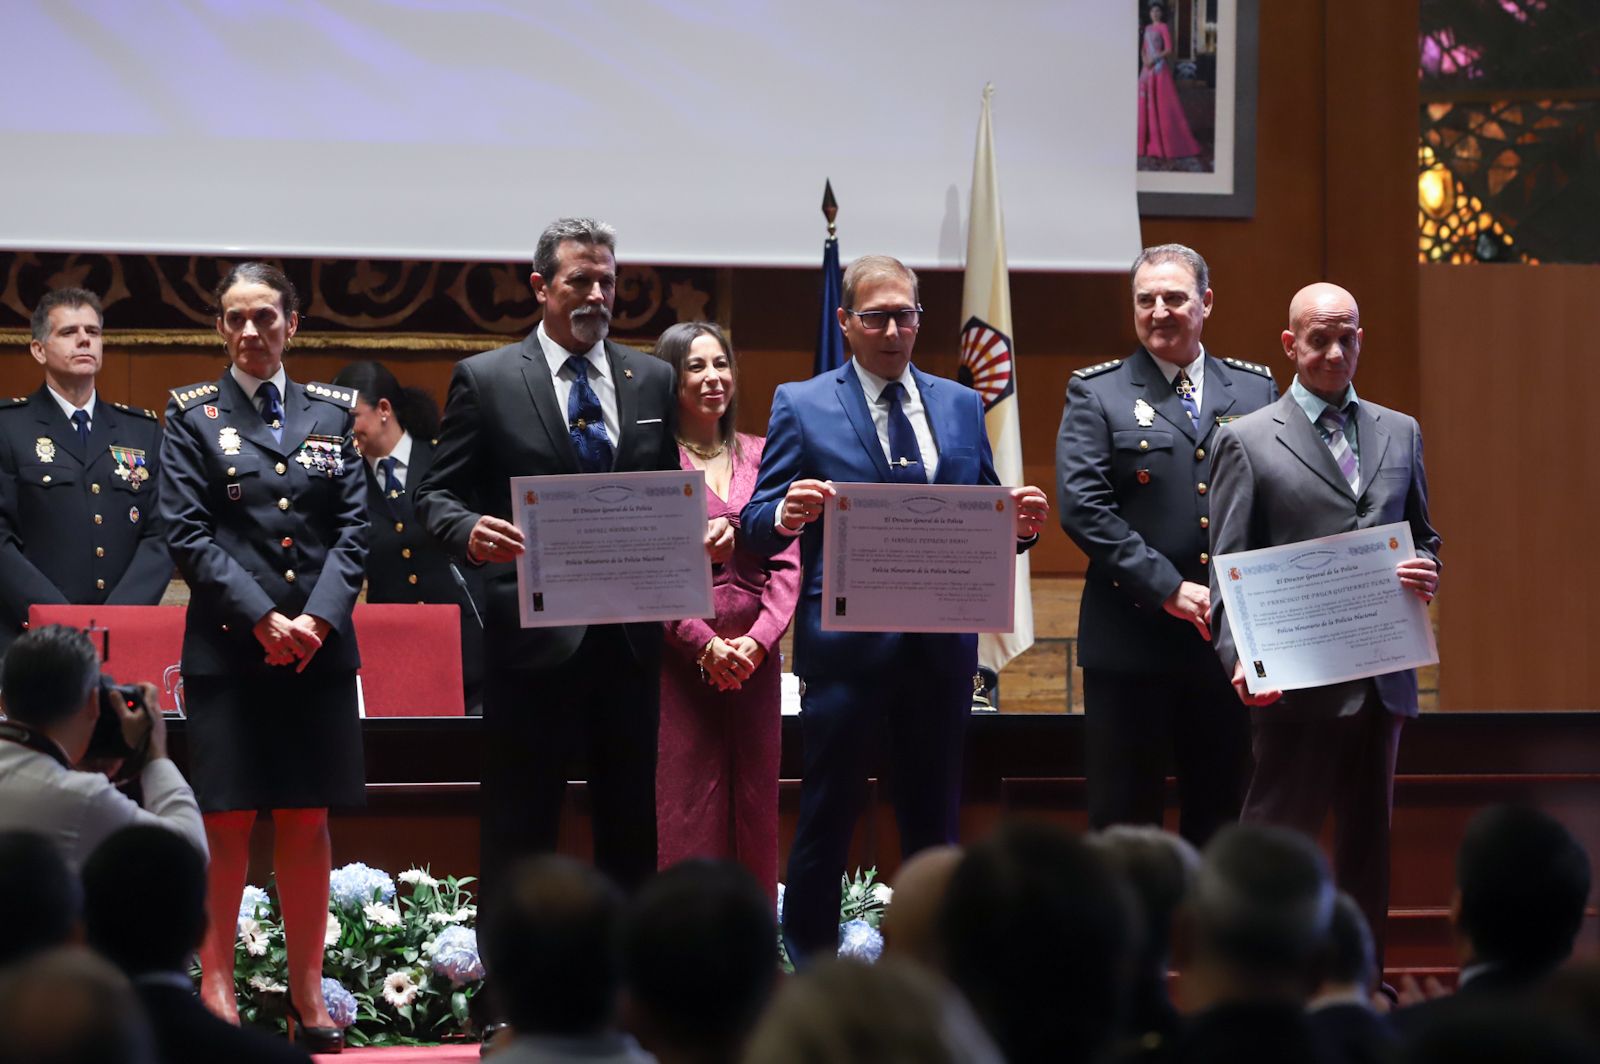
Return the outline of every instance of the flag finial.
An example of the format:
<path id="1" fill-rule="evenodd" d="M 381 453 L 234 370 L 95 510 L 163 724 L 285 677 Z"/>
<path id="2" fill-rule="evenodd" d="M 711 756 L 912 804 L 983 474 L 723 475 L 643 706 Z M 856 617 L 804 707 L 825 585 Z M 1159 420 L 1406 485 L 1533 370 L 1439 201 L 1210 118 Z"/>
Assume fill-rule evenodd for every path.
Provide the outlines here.
<path id="1" fill-rule="evenodd" d="M 821 208 L 828 225 L 828 234 L 830 238 L 836 237 L 836 219 L 838 212 L 838 205 L 833 191 L 831 187 L 831 180 L 825 179 L 825 188 Z"/>

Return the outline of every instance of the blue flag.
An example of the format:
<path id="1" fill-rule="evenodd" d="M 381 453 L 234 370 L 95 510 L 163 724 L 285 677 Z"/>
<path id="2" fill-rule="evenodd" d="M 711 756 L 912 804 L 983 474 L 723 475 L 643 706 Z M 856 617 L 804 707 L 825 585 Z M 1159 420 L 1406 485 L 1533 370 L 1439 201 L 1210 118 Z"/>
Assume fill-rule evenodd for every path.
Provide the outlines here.
<path id="1" fill-rule="evenodd" d="M 842 276 L 837 238 L 829 236 L 824 245 L 819 322 L 813 373 L 819 374 L 841 367 L 846 360 L 842 333 L 837 323 L 836 310 L 840 305 Z"/>

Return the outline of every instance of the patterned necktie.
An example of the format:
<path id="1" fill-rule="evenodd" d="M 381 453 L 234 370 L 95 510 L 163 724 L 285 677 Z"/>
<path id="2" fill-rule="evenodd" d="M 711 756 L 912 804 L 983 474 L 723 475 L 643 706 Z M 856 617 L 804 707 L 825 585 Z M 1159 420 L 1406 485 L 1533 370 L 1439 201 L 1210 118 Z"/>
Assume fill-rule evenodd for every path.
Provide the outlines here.
<path id="1" fill-rule="evenodd" d="M 262 384 L 258 390 L 257 396 L 263 419 L 271 430 L 275 441 L 281 443 L 284 413 L 278 388 L 273 382 L 269 381 Z"/>
<path id="2" fill-rule="evenodd" d="M 391 455 L 380 459 L 378 463 L 380 478 L 380 485 L 391 510 L 395 508 L 396 502 L 403 493 L 403 488 L 399 481 L 397 473 L 398 460 Z"/>
<path id="3" fill-rule="evenodd" d="M 1357 453 L 1350 447 L 1344 431 L 1350 412 L 1336 410 L 1331 407 L 1326 407 L 1318 419 L 1318 425 L 1322 432 L 1328 447 L 1353 493 L 1359 495 L 1360 481 Z"/>
<path id="4" fill-rule="evenodd" d="M 1200 417 L 1195 400 L 1196 393 L 1192 382 L 1184 370 L 1180 369 L 1174 380 L 1174 387 L 1181 400 L 1194 428 L 1198 431 L 1199 427 Z"/>
<path id="5" fill-rule="evenodd" d="M 75 426 L 80 446 L 87 450 L 90 428 L 90 418 L 86 411 L 80 409 L 73 412 L 71 419 Z"/>
<path id="6" fill-rule="evenodd" d="M 610 470 L 613 464 L 614 451 L 605 426 L 602 406 L 588 379 L 588 361 L 580 356 L 570 356 L 564 366 L 572 373 L 574 378 L 567 405 L 570 438 L 577 456 L 580 470 L 584 472 L 602 472 Z"/>
<path id="7" fill-rule="evenodd" d="M 891 482 L 925 484 L 928 480 L 914 429 L 902 406 L 906 391 L 904 385 L 897 381 L 889 383 L 882 394 L 888 403 L 888 431 L 890 454 L 890 478 Z"/>

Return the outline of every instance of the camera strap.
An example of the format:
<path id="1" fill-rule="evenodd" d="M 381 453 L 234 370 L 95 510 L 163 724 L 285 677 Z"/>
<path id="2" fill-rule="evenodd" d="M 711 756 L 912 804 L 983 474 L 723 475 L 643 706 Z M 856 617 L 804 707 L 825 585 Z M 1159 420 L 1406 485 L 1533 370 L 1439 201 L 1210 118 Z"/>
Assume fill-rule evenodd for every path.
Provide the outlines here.
<path id="1" fill-rule="evenodd" d="M 18 744 L 36 752 L 44 754 L 56 761 L 64 768 L 71 770 L 72 766 L 59 745 L 48 737 L 25 725 L 12 721 L 0 720 L 0 739 Z"/>

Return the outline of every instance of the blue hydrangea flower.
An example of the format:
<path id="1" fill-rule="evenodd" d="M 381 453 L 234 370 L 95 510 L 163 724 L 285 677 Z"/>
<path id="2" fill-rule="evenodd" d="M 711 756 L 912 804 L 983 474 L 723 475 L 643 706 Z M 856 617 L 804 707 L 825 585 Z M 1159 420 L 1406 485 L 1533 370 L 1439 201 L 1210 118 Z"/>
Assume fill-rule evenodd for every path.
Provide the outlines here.
<path id="1" fill-rule="evenodd" d="M 355 1022 L 357 1011 L 357 1003 L 351 992 L 335 979 L 324 977 L 322 981 L 322 991 L 329 1014 L 336 1026 L 340 1028 L 347 1028 Z"/>
<path id="2" fill-rule="evenodd" d="M 380 901 L 389 902 L 393 900 L 396 892 L 395 882 L 387 873 L 359 862 L 355 862 L 333 871 L 330 878 L 330 898 L 337 907 L 359 909 L 373 901 L 375 891 Z"/>
<path id="3" fill-rule="evenodd" d="M 842 925 L 840 932 L 839 956 L 870 964 L 876 962 L 881 955 L 884 944 L 882 935 L 862 918 L 853 919 Z"/>
<path id="4" fill-rule="evenodd" d="M 779 882 L 777 886 L 776 921 L 780 926 L 783 921 L 785 890 L 785 884 Z"/>
<path id="5" fill-rule="evenodd" d="M 473 929 L 458 925 L 453 925 L 441 931 L 434 941 L 432 953 L 432 967 L 435 972 L 449 978 L 453 986 L 458 987 L 484 978 L 485 970 L 479 954 L 476 933 Z"/>
<path id="6" fill-rule="evenodd" d="M 248 884 L 244 889 L 240 904 L 237 920 L 240 926 L 246 919 L 259 919 L 258 910 L 270 910 L 270 900 L 266 891 L 261 888 Z"/>

